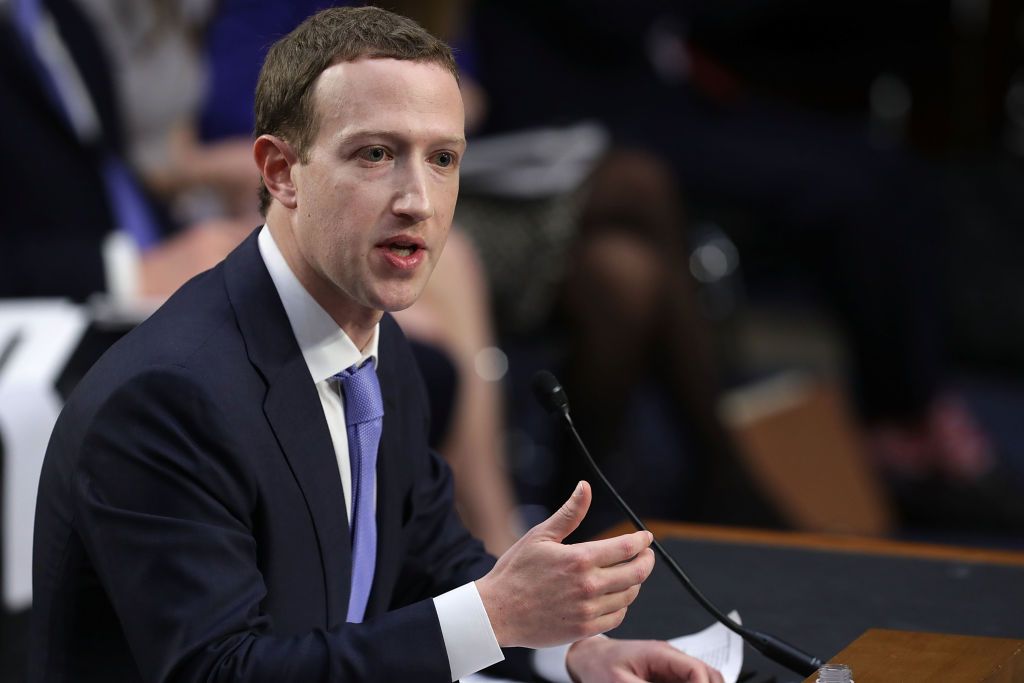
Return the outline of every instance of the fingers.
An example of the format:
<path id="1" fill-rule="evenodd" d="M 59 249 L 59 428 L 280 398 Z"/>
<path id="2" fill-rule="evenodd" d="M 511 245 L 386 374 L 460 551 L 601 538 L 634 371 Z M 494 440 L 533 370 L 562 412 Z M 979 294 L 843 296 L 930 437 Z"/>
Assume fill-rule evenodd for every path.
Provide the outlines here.
<path id="1" fill-rule="evenodd" d="M 608 567 L 629 560 L 646 548 L 650 546 L 653 540 L 653 535 L 647 531 L 638 531 L 608 539 L 577 544 L 576 548 L 587 553 L 590 560 L 595 566 Z"/>
<path id="2" fill-rule="evenodd" d="M 700 660 L 686 654 L 666 643 L 658 643 L 663 650 L 663 656 L 656 659 L 650 671 L 660 680 L 684 680 L 690 683 L 725 683 L 720 672 Z"/>
<path id="3" fill-rule="evenodd" d="M 694 664 L 689 673 L 689 677 L 685 679 L 691 683 L 725 683 L 722 675 L 717 670 L 698 660 L 693 660 Z"/>
<path id="4" fill-rule="evenodd" d="M 640 591 L 640 585 L 633 585 L 621 591 L 598 595 L 584 599 L 572 601 L 573 606 L 567 614 L 568 620 L 577 624 L 579 629 L 574 635 L 574 639 L 578 639 L 604 633 L 619 626 L 625 618 L 629 606 L 634 602 Z"/>
<path id="5" fill-rule="evenodd" d="M 693 664 L 682 669 L 674 670 L 669 676 L 658 676 L 655 680 L 685 681 L 689 683 L 724 683 L 724 679 L 718 671 L 697 660 L 692 660 Z M 616 681 L 622 683 L 646 683 L 648 679 L 642 678 L 631 672 L 619 669 Z"/>
<path id="6" fill-rule="evenodd" d="M 695 661 L 692 666 L 687 667 L 687 674 L 678 673 L 687 677 L 679 679 L 684 680 L 690 683 L 711 683 L 710 670 L 706 665 L 699 661 Z"/>
<path id="7" fill-rule="evenodd" d="M 577 641 L 567 652 L 565 664 L 573 680 L 594 681 L 614 681 L 618 683 L 643 683 L 650 681 L 701 683 L 725 683 L 720 673 L 703 662 L 682 652 L 664 641 L 619 640 L 612 638 L 585 638 Z"/>
<path id="8" fill-rule="evenodd" d="M 589 509 L 592 497 L 591 489 L 587 482 L 580 481 L 570 498 L 548 519 L 534 527 L 534 533 L 550 540 L 561 542 L 578 527 Z"/>
<path id="9" fill-rule="evenodd" d="M 605 617 L 622 611 L 624 616 L 626 610 L 635 600 L 639 593 L 640 586 L 633 586 L 625 590 L 616 593 L 604 595 L 599 598 L 592 601 L 588 608 L 599 617 Z"/>
<path id="10" fill-rule="evenodd" d="M 616 628 L 623 622 L 627 613 L 627 607 L 622 607 L 621 609 L 605 614 L 590 621 L 585 624 L 586 628 L 580 633 L 580 638 L 593 636 L 603 634 Z"/>
<path id="11" fill-rule="evenodd" d="M 655 559 L 653 552 L 649 548 L 645 548 L 632 559 L 627 562 L 599 569 L 594 574 L 595 592 L 606 593 L 615 593 L 643 583 L 650 575 L 653 570 Z"/>
<path id="12" fill-rule="evenodd" d="M 579 638 L 604 633 L 619 626 L 625 618 L 629 607 L 636 599 L 640 591 L 640 585 L 636 584 L 620 591 L 600 595 L 584 600 L 576 601 L 573 618 L 580 626 L 580 632 L 575 636 Z"/>

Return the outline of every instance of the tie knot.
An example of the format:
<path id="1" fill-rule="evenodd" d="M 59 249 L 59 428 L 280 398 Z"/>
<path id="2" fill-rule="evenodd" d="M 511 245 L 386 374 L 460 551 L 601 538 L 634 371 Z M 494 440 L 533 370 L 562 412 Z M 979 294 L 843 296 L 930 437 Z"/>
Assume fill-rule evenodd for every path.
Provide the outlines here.
<path id="1" fill-rule="evenodd" d="M 340 388 L 345 401 L 345 408 L 346 424 L 350 426 L 382 418 L 384 413 L 380 386 L 373 362 L 368 360 L 358 367 L 354 365 L 334 376 L 339 382 Z"/>

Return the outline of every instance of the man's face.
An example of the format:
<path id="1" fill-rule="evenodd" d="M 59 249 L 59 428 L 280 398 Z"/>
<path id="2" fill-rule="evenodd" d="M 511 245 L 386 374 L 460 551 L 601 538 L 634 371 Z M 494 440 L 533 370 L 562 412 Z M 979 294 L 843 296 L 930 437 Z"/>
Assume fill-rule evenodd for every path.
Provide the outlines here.
<path id="1" fill-rule="evenodd" d="M 459 185 L 458 167 L 465 148 L 463 103 L 454 76 L 439 65 L 389 59 L 365 59 L 333 65 L 322 73 L 314 85 L 314 108 L 320 124 L 306 161 L 295 164 L 292 172 L 297 202 L 290 225 L 298 259 L 299 277 L 335 320 L 363 320 L 375 311 L 396 311 L 408 307 L 418 298 L 439 258 L 452 221 Z"/>

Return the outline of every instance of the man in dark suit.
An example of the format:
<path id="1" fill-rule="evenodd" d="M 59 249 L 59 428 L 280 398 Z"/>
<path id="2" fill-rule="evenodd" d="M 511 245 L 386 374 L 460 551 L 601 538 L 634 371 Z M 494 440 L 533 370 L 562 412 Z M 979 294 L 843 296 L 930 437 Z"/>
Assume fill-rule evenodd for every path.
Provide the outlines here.
<path id="1" fill-rule="evenodd" d="M 574 546 L 560 543 L 586 514 L 591 490 L 583 481 L 558 513 L 533 529 L 495 563 L 462 527 L 453 511 L 450 473 L 426 445 L 427 410 L 423 384 L 401 332 L 385 313 L 415 302 L 444 246 L 458 192 L 458 162 L 465 147 L 461 98 L 449 49 L 408 20 L 374 8 L 327 10 L 310 19 L 271 49 L 259 81 L 254 155 L 263 178 L 267 224 L 217 267 L 190 281 L 160 310 L 101 359 L 72 395 L 53 433 L 40 484 L 35 536 L 33 640 L 29 675 L 33 681 L 450 681 L 501 660 L 500 647 L 572 644 L 564 661 L 577 680 L 604 681 L 628 672 L 637 679 L 720 681 L 717 672 L 663 645 L 591 637 L 617 625 L 654 565 L 646 531 Z"/>

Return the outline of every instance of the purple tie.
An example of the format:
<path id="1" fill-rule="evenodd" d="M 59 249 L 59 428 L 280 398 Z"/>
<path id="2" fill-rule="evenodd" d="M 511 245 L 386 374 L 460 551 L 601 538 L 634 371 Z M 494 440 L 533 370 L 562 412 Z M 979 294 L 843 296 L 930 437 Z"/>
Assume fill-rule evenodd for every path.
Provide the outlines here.
<path id="1" fill-rule="evenodd" d="M 368 360 L 359 367 L 353 366 L 334 376 L 339 382 L 344 401 L 351 470 L 352 521 L 352 577 L 347 619 L 351 624 L 363 621 L 375 571 L 377 536 L 375 513 L 375 488 L 377 453 L 382 429 L 383 403 L 374 363 Z"/>

